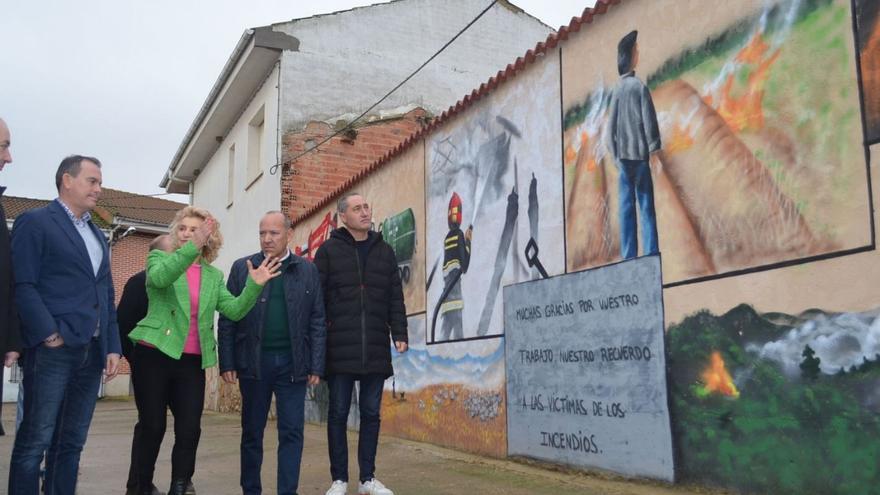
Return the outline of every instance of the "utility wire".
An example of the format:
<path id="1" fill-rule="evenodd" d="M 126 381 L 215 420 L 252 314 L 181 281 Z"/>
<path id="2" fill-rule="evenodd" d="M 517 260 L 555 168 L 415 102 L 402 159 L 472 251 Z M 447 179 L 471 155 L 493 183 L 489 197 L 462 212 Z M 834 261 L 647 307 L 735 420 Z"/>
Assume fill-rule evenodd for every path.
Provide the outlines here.
<path id="1" fill-rule="evenodd" d="M 355 123 L 364 117 L 389 97 L 412 78 L 439 55 L 455 41 L 496 4 L 498 0 L 493 0 L 490 4 L 447 42 L 420 66 L 402 81 L 393 88 L 380 99 L 366 110 L 346 125 L 318 143 L 315 146 L 300 153 L 285 162 L 277 163 L 270 168 L 270 174 L 275 175 L 279 166 L 292 163 L 305 155 L 315 151 L 333 138 L 351 129 Z"/>

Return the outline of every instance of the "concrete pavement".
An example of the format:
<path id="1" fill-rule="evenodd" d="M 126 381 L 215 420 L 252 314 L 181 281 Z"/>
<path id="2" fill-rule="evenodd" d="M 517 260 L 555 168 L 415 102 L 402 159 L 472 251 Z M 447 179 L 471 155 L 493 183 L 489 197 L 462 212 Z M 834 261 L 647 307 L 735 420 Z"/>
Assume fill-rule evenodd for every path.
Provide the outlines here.
<path id="1" fill-rule="evenodd" d="M 383 436 L 380 443 L 376 475 L 399 495 L 482 494 L 512 495 L 575 494 L 602 495 L 670 495 L 718 493 L 684 487 L 675 487 L 647 482 L 629 482 L 602 475 L 575 473 L 518 462 L 483 458 L 429 445 Z M 98 404 L 81 464 L 78 494 L 124 494 L 128 467 L 132 426 L 137 418 L 134 401 L 102 400 Z M 239 441 L 241 429 L 238 416 L 206 412 L 203 419 L 201 440 L 194 483 L 199 495 L 233 495 L 239 493 Z M 321 425 L 307 425 L 299 494 L 322 495 L 330 483 L 325 430 Z M 263 471 L 264 494 L 275 494 L 275 480 L 277 439 L 274 422 L 270 422 L 266 434 L 266 449 Z M 168 430 L 157 465 L 156 484 L 165 491 L 169 482 L 172 421 L 169 415 Z M 5 493 L 13 435 L 0 437 L 0 492 Z M 357 477 L 356 433 L 350 433 L 350 469 L 353 480 Z M 8 433 L 14 431 L 14 408 L 5 406 L 3 423 Z M 356 483 L 349 485 L 349 493 L 356 493 Z"/>

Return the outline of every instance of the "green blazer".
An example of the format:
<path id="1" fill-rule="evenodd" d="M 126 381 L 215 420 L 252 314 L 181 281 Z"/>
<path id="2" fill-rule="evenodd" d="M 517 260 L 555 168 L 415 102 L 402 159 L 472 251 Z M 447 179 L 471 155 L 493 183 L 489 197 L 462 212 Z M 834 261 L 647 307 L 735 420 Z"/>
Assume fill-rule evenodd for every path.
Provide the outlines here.
<path id="1" fill-rule="evenodd" d="M 188 242 L 170 254 L 160 250 L 153 250 L 148 254 L 146 272 L 147 276 L 146 287 L 149 302 L 147 314 L 128 336 L 134 342 L 144 341 L 154 346 L 171 358 L 180 359 L 190 327 L 190 302 L 186 271 L 199 255 L 199 251 L 192 242 Z M 233 296 L 224 284 L 222 271 L 201 260 L 201 276 L 198 312 L 198 327 L 203 369 L 216 365 L 216 342 L 214 332 L 214 310 L 218 311 L 230 320 L 237 321 L 244 317 L 254 306 L 263 288 L 248 276 L 243 292 L 237 297 Z"/>

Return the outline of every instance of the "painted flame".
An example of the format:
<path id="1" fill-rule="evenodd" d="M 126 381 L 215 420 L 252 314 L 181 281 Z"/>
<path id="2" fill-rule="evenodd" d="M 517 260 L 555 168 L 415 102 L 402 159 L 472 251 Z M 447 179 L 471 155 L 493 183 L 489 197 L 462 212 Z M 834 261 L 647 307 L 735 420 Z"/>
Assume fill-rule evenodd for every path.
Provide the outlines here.
<path id="1" fill-rule="evenodd" d="M 577 152 L 572 145 L 568 145 L 566 148 L 564 157 L 565 165 L 570 165 L 576 160 L 577 156 Z"/>
<path id="2" fill-rule="evenodd" d="M 714 351 L 711 355 L 709 367 L 703 371 L 702 376 L 704 383 L 703 391 L 708 395 L 710 393 L 717 393 L 731 397 L 738 398 L 740 394 L 735 385 L 730 374 L 727 370 L 723 359 L 719 351 Z"/>
<path id="3" fill-rule="evenodd" d="M 664 151 L 668 154 L 672 154 L 680 151 L 684 151 L 692 147 L 694 143 L 689 126 L 683 126 L 677 123 L 672 126 L 669 138 L 665 136 Z"/>
<path id="4" fill-rule="evenodd" d="M 595 155 L 592 151 L 592 147 L 590 145 L 590 136 L 586 130 L 583 130 L 580 134 L 580 148 L 586 150 L 590 154 L 587 158 L 586 164 L 586 168 L 588 172 L 594 172 L 597 168 L 597 164 Z"/>
<path id="5" fill-rule="evenodd" d="M 718 100 L 711 94 L 704 97 L 706 103 L 714 108 L 735 132 L 746 130 L 757 130 L 764 127 L 764 118 L 762 102 L 769 69 L 778 58 L 781 50 L 777 49 L 770 54 L 770 47 L 764 40 L 763 35 L 759 32 L 754 35 L 748 44 L 736 54 L 735 61 L 743 66 L 738 70 L 743 70 L 745 66 L 751 69 L 744 87 L 741 91 L 737 91 L 738 95 L 733 95 L 735 79 L 738 71 L 734 71 L 728 75 L 719 92 Z"/>
<path id="6" fill-rule="evenodd" d="M 597 168 L 597 161 L 592 148 L 590 145 L 591 139 L 590 135 L 587 130 L 580 129 L 576 137 L 577 142 L 568 145 L 565 150 L 564 160 L 566 165 L 574 164 L 579 158 L 585 162 L 585 167 L 588 172 L 594 172 Z M 579 157 L 580 153 L 587 153 L 587 156 Z"/>

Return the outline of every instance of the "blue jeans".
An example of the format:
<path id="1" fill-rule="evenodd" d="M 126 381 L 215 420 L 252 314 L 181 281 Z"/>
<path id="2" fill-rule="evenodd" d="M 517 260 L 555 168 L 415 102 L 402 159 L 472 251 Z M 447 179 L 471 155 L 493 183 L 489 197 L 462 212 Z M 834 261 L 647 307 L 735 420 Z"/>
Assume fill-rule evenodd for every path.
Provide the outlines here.
<path id="1" fill-rule="evenodd" d="M 45 491 L 47 495 L 75 494 L 79 462 L 95 407 L 104 364 L 99 343 L 93 340 L 84 347 L 69 347 L 65 345 L 52 349 L 43 345 L 25 351 L 23 361 L 23 379 L 26 390 L 24 401 L 24 417 L 14 444 L 10 466 L 9 495 L 33 495 L 39 493 L 40 463 L 47 450 Z"/>
<path id="2" fill-rule="evenodd" d="M 260 379 L 241 378 L 239 382 L 242 399 L 241 475 L 240 482 L 244 495 L 257 495 L 262 493 L 261 480 L 261 468 L 263 457 L 263 439 L 273 392 L 276 399 L 277 423 L 279 443 L 277 451 L 277 495 L 295 495 L 298 485 L 303 445 L 304 407 L 306 382 L 291 382 L 292 357 L 290 352 L 276 353 L 262 351 Z"/>
<path id="3" fill-rule="evenodd" d="M 638 240 L 636 230 L 636 214 L 635 203 L 638 202 L 639 214 L 641 222 L 643 255 L 650 255 L 659 253 L 658 238 L 654 202 L 653 186 L 649 164 L 648 160 L 633 160 L 619 159 L 619 205 L 621 258 L 626 259 L 635 258 L 638 253 Z"/>
<path id="4" fill-rule="evenodd" d="M 348 481 L 347 419 L 351 403 L 355 380 L 360 382 L 360 390 L 358 399 L 360 416 L 358 455 L 361 482 L 374 478 L 375 462 L 380 426 L 380 413 L 382 393 L 385 376 L 378 374 L 355 375 L 351 374 L 328 375 L 329 399 L 328 423 L 327 427 L 329 454 L 332 480 Z"/>

